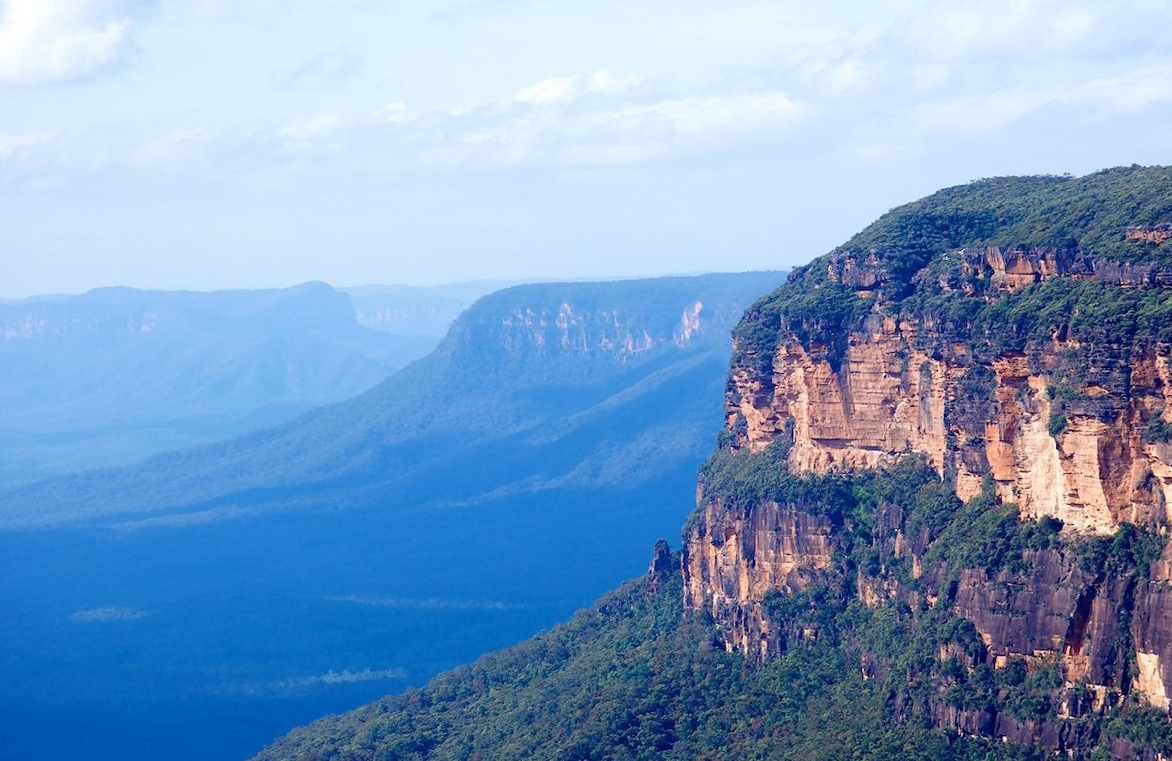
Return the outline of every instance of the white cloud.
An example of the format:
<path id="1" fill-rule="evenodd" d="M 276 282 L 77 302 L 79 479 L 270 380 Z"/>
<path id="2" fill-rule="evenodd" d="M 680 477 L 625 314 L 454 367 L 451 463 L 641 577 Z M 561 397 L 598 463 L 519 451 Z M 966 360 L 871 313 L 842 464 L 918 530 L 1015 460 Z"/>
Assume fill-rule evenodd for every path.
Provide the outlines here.
<path id="1" fill-rule="evenodd" d="M 644 162 L 669 155 L 696 141 L 719 141 L 765 130 L 778 134 L 807 119 L 811 107 L 779 91 L 721 95 L 648 98 L 645 92 L 638 98 L 628 96 L 609 81 L 605 86 L 615 92 L 573 102 L 545 103 L 536 108 L 530 103 L 474 110 L 462 118 L 478 127 L 461 131 L 454 138 L 465 150 L 462 160 L 507 165 L 530 163 L 564 166 L 615 165 Z"/>
<path id="2" fill-rule="evenodd" d="M 1070 0 L 985 0 L 981 2 L 932 2 L 892 26 L 888 35 L 879 43 L 908 55 L 930 59 L 956 61 L 987 58 L 990 54 L 1037 60 L 1038 55 L 1066 52 L 1094 42 L 1106 17 L 1112 15 L 1112 4 L 1079 2 Z M 1119 0 L 1118 6 L 1131 5 L 1127 0 Z"/>
<path id="3" fill-rule="evenodd" d="M 912 108 L 903 124 L 903 129 L 910 134 L 941 133 L 956 135 L 987 134 L 1001 130 L 1037 109 L 1059 101 L 1059 97 L 1055 92 L 1039 91 L 1022 91 L 1006 90 L 926 103 Z"/>
<path id="4" fill-rule="evenodd" d="M 164 14 L 183 22 L 212 23 L 237 22 L 255 18 L 267 18 L 277 14 L 287 14 L 299 4 L 302 0 L 160 0 Z"/>
<path id="5" fill-rule="evenodd" d="M 1172 98 L 1172 58 L 1160 37 L 1169 24 L 1169 4 L 1160 0 L 1119 0 L 1110 4 L 1085 0 L 935 0 L 887 20 L 886 27 L 867 37 L 844 35 L 790 55 L 761 72 L 817 111 L 817 121 L 841 134 L 840 153 L 870 163 L 888 163 L 894 156 L 915 154 L 918 142 L 927 136 L 962 141 L 1005 133 L 1032 115 L 1082 107 L 1103 114 L 1133 114 Z"/>
<path id="6" fill-rule="evenodd" d="M 82 78 L 92 74 L 115 59 L 126 45 L 131 25 L 130 18 L 135 6 L 145 4 L 118 0 L 0 0 L 0 82 L 27 85 Z"/>
<path id="7" fill-rule="evenodd" d="M 357 683 L 380 680 L 405 678 L 406 672 L 402 669 L 397 668 L 373 670 L 367 667 L 359 671 L 352 671 L 345 669 L 340 672 L 331 670 L 323 674 L 305 677 L 287 679 L 277 683 L 277 688 L 284 689 L 310 687 L 323 684 L 328 685 Z"/>
<path id="8" fill-rule="evenodd" d="M 820 74 L 824 89 L 831 94 L 838 95 L 863 87 L 870 83 L 873 76 L 872 68 L 864 61 L 848 58 L 826 68 Z"/>
<path id="9" fill-rule="evenodd" d="M 1137 113 L 1157 103 L 1172 101 L 1172 64 L 1159 66 L 1145 66 L 1110 77 L 1100 77 L 1085 81 L 1056 82 L 1041 86 L 995 89 L 954 98 L 924 102 L 909 109 L 902 129 L 912 135 L 932 133 L 956 135 L 990 134 L 1004 129 L 1030 114 L 1052 106 L 1060 106 L 1104 109 L 1109 112 Z"/>
<path id="10" fill-rule="evenodd" d="M 641 79 L 634 75 L 629 75 L 618 77 L 608 70 L 601 69 L 594 72 L 586 81 L 586 88 L 588 92 L 612 95 L 626 92 L 640 84 Z"/>
<path id="11" fill-rule="evenodd" d="M 907 144 L 858 142 L 846 144 L 842 150 L 842 154 L 852 161 L 869 166 L 889 166 L 909 159 L 914 156 L 915 150 Z"/>
<path id="12" fill-rule="evenodd" d="M 535 105 L 548 105 L 569 103 L 587 94 L 608 95 L 615 96 L 626 92 L 639 84 L 641 80 L 638 76 L 630 75 L 619 77 L 605 69 L 599 69 L 587 77 L 579 76 L 550 77 L 539 81 L 517 94 L 514 98 L 514 102 Z"/>
<path id="13" fill-rule="evenodd" d="M 540 105 L 563 103 L 569 102 L 579 97 L 578 77 L 550 77 L 537 82 L 516 95 L 515 102 L 522 103 Z"/>
<path id="14" fill-rule="evenodd" d="M 6 160 L 20 150 L 46 143 L 54 138 L 55 133 L 42 132 L 40 133 L 6 134 L 0 134 L 0 161 Z"/>
<path id="15" fill-rule="evenodd" d="M 297 154 L 297 166 L 366 171 L 469 166 L 603 166 L 668 160 L 683 153 L 734 147 L 742 139 L 766 142 L 778 150 L 815 150 L 878 165 L 926 153 L 928 144 L 950 141 L 959 145 L 1008 131 L 1038 113 L 1042 118 L 1083 107 L 1093 115 L 1132 114 L 1172 100 L 1172 56 L 1156 40 L 1170 9 L 1164 0 L 1120 0 L 1112 5 L 1082 0 L 938 0 L 910 9 L 917 0 L 903 0 L 904 10 L 871 10 L 866 31 L 845 23 L 821 25 L 806 42 L 791 29 L 792 44 L 758 68 L 725 70 L 717 80 L 674 81 L 659 72 L 644 78 L 606 68 L 540 79 L 510 96 L 507 89 L 450 109 L 437 97 L 415 94 L 420 102 L 434 101 L 426 111 L 353 87 L 344 100 L 329 99 L 321 107 L 347 111 L 308 114 L 250 133 L 242 126 L 217 124 L 213 133 L 186 127 L 190 111 L 160 136 L 141 134 L 74 152 L 125 157 L 138 166 L 215 161 L 220 156 L 248 156 L 248 165 L 262 172 L 288 166 L 288 154 Z M 365 69 L 367 62 L 343 47 L 316 54 L 282 76 L 284 82 L 317 86 L 346 81 Z M 0 136 L 0 161 L 52 136 L 39 133 Z M 129 7 L 127 0 L 48 0 L 48 6 Z M 256 16 L 265 8 L 275 12 L 303 0 L 242 0 Z M 764 10 L 737 23 L 747 29 L 773 16 Z M 375 53 L 362 86 L 373 85 L 381 63 Z M 1103 39 L 1140 41 L 1132 48 L 1110 47 Z M 55 149 L 86 142 L 72 131 Z M 163 7 L 176 14 L 179 0 L 166 0 Z M 407 93 L 412 91 L 385 78 L 381 83 Z M 698 41 L 710 30 L 691 27 Z M 24 162 L 6 167 L 14 178 Z"/>
<path id="16" fill-rule="evenodd" d="M 79 610 L 70 615 L 72 620 L 82 622 L 103 622 L 136 620 L 146 616 L 146 612 L 138 608 L 119 606 L 102 607 Z"/>
<path id="17" fill-rule="evenodd" d="M 701 135 L 719 131 L 730 132 L 742 132 L 768 126 L 779 127 L 791 126 L 809 113 L 809 106 L 791 99 L 786 93 L 771 92 L 745 95 L 686 97 L 624 107 L 610 114 L 605 114 L 600 118 L 604 121 L 619 124 L 640 119 L 662 120 L 670 124 L 676 134 L 687 137 Z"/>
<path id="18" fill-rule="evenodd" d="M 1104 103 L 1114 110 L 1132 113 L 1140 111 L 1156 103 L 1172 100 L 1172 64 L 1157 66 L 1153 65 L 1141 67 L 1117 76 L 1097 78 L 1084 84 L 1074 97 L 1086 101 Z"/>
<path id="19" fill-rule="evenodd" d="M 419 116 L 411 111 L 407 104 L 400 102 L 393 102 L 378 110 L 374 115 L 376 120 L 380 122 L 403 125 L 408 124 L 417 120 Z"/>

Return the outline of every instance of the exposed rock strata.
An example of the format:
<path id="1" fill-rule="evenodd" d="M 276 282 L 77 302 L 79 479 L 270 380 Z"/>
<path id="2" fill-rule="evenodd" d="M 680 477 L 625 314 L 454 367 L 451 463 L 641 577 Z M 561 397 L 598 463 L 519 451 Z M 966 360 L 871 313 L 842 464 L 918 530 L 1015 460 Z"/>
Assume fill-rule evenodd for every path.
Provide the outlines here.
<path id="1" fill-rule="evenodd" d="M 685 561 L 685 602 L 691 609 L 707 608 L 717 621 L 724 622 L 730 635 L 727 645 L 760 660 L 784 647 L 781 632 L 772 628 L 761 602 L 768 591 L 796 592 L 805 588 L 818 574 L 832 566 L 832 527 L 825 517 L 811 516 L 794 506 L 764 503 L 744 513 L 729 510 L 717 499 L 707 504 L 703 515 L 694 528 Z"/>
<path id="2" fill-rule="evenodd" d="M 1144 240 L 1158 245 L 1172 239 L 1172 224 L 1166 223 L 1152 226 L 1137 226 L 1129 228 L 1126 232 L 1126 238 L 1131 239 Z"/>
<path id="3" fill-rule="evenodd" d="M 1156 265 L 1114 262 L 1070 250 L 1002 247 L 955 250 L 910 276 L 900 274 L 881 252 L 838 251 L 818 262 L 829 283 L 847 287 L 870 305 L 844 336 L 807 333 L 782 320 L 774 341 L 737 342 L 727 390 L 725 448 L 752 455 L 780 441 L 789 449 L 785 464 L 792 472 L 821 474 L 879 467 L 910 455 L 922 456 L 964 501 L 979 494 L 988 480 L 1000 500 L 1017 504 L 1022 518 L 1057 518 L 1066 537 L 1109 535 L 1126 522 L 1165 531 L 1172 521 L 1172 445 L 1151 437 L 1152 425 L 1171 422 L 1172 382 L 1168 345 L 1152 342 L 1083 346 L 1059 325 L 1047 339 L 1009 348 L 993 339 L 951 334 L 932 313 L 880 308 L 899 289 L 920 286 L 986 302 L 1053 279 L 1088 280 L 1123 289 L 1161 289 L 1172 283 L 1172 274 Z M 909 560 L 917 581 L 913 590 L 892 576 L 859 573 L 854 586 L 860 601 L 872 608 L 891 603 L 929 608 L 945 596 L 954 614 L 974 624 L 984 646 L 967 664 L 1000 668 L 1023 658 L 1028 664 L 1057 663 L 1068 690 L 1062 696 L 1062 716 L 1105 710 L 1131 694 L 1162 710 L 1172 706 L 1172 568 L 1166 559 L 1147 569 L 1091 573 L 1083 568 L 1071 550 L 1032 550 L 1017 570 L 951 569 L 926 557 L 927 535 L 904 536 L 900 515 L 884 513 L 871 540 L 880 558 Z M 839 544 L 827 519 L 804 512 L 801 505 L 769 503 L 732 506 L 700 484 L 697 518 L 685 532 L 685 605 L 711 614 L 723 633 L 725 647 L 759 661 L 815 632 L 793 632 L 769 615 L 770 596 L 803 591 L 834 563 Z M 963 711 L 934 702 L 932 719 L 938 726 L 1069 749 L 1086 740 L 1070 729 L 987 711 Z M 864 655 L 863 674 L 881 675 L 885 665 Z"/>
<path id="4" fill-rule="evenodd" d="M 875 317 L 848 338 L 846 352 L 836 368 L 821 345 L 805 346 L 795 335 L 780 336 L 769 368 L 764 374 L 747 361 L 733 366 L 726 401 L 726 425 L 735 446 L 758 452 L 774 441 L 792 418 L 794 441 L 789 463 L 794 470 L 822 473 L 839 468 L 872 467 L 910 453 L 922 454 L 942 474 L 955 473 L 956 492 L 963 499 L 976 494 L 985 475 L 992 474 L 1001 498 L 1019 504 L 1025 517 L 1054 516 L 1076 530 L 1110 534 L 1120 522 L 1168 522 L 1168 506 L 1172 501 L 1172 459 L 1169 445 L 1145 440 L 1145 430 L 1153 418 L 1172 408 L 1172 380 L 1168 354 L 1156 352 L 1104 354 L 1085 387 L 1056 404 L 1056 396 L 1069 392 L 1056 378 L 1071 346 L 1057 339 L 1028 353 L 1007 353 L 982 361 L 960 342 L 929 355 L 922 347 L 931 327 L 891 316 Z M 1053 430 L 1057 418 L 1063 419 L 1061 430 Z"/>

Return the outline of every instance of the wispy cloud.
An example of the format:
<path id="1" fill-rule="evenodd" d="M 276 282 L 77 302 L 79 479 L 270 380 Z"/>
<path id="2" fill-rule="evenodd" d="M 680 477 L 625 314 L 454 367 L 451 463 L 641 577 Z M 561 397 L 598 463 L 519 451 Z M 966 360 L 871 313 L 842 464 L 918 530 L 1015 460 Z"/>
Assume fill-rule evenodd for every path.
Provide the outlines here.
<path id="1" fill-rule="evenodd" d="M 594 94 L 617 95 L 636 87 L 640 82 L 640 78 L 633 75 L 619 77 L 606 69 L 596 71 L 588 76 L 556 76 L 543 79 L 529 86 L 515 96 L 514 102 L 533 105 L 545 105 L 566 104 L 586 95 Z"/>
<path id="2" fill-rule="evenodd" d="M 345 128 L 347 124 L 346 117 L 338 113 L 324 112 L 292 119 L 276 129 L 275 136 L 280 142 L 280 151 L 287 153 L 303 154 L 336 152 L 344 146 L 346 141 Z"/>
<path id="3" fill-rule="evenodd" d="M 127 532 L 159 528 L 184 528 L 246 517 L 255 514 L 256 510 L 231 506 L 225 506 L 187 513 L 182 513 L 120 522 L 111 524 L 110 529 L 121 532 Z"/>
<path id="4" fill-rule="evenodd" d="M 320 137 L 335 131 L 343 125 L 345 119 L 338 113 L 320 113 L 310 116 L 297 118 L 285 124 L 277 130 L 277 135 L 283 139 L 298 141 L 308 140 Z"/>
<path id="5" fill-rule="evenodd" d="M 412 610 L 468 610 L 501 611 L 525 609 L 527 605 L 490 600 L 464 600 L 449 598 L 406 598 L 371 595 L 346 595 L 326 597 L 327 601 L 349 603 L 377 607 Z"/>
<path id="6" fill-rule="evenodd" d="M 134 11 L 151 4 L 129 0 L 0 0 L 0 82 L 21 85 L 29 85 L 76 79 L 90 76 L 113 61 L 127 47 Z"/>
<path id="7" fill-rule="evenodd" d="M 338 47 L 312 56 L 293 69 L 279 72 L 273 76 L 273 81 L 277 86 L 298 89 L 325 90 L 341 87 L 359 76 L 368 64 L 365 58 L 344 47 Z"/>
<path id="8" fill-rule="evenodd" d="M 1056 108 L 1084 107 L 1111 113 L 1134 113 L 1172 98 L 1172 56 L 1157 38 L 1169 21 L 1169 6 L 1162 0 L 1121 0 L 1117 3 L 1095 3 L 1084 0 L 994 0 L 984 3 L 950 2 L 932 3 L 892 20 L 879 35 L 812 50 L 798 62 L 783 61 L 773 74 L 792 85 L 792 92 L 818 106 L 822 118 L 843 124 L 843 153 L 864 158 L 908 154 L 926 136 L 960 141 L 1000 134 L 1030 116 Z M 866 119 L 841 119 L 863 113 Z"/>
<path id="9" fill-rule="evenodd" d="M 0 134 L 0 161 L 6 160 L 20 150 L 40 145 L 47 143 L 55 137 L 55 133 L 47 132 L 39 132 L 37 133 L 7 134 Z"/>
<path id="10" fill-rule="evenodd" d="M 463 147 L 462 160 L 493 164 L 600 165 L 629 163 L 667 157 L 699 140 L 730 140 L 761 129 L 782 133 L 806 119 L 812 109 L 784 92 L 770 90 L 740 93 L 684 94 L 647 90 L 636 75 L 617 76 L 602 69 L 589 75 L 546 78 L 521 91 L 509 104 L 483 106 L 452 115 L 453 141 Z"/>
<path id="11" fill-rule="evenodd" d="M 131 162 L 140 166 L 156 166 L 179 163 L 195 160 L 200 156 L 210 139 L 210 135 L 206 129 L 194 127 L 176 129 L 168 133 L 146 141 L 133 151 L 130 157 Z"/>
<path id="12" fill-rule="evenodd" d="M 455 25 L 468 22 L 482 21 L 520 7 L 524 7 L 531 4 L 533 0 L 470 0 L 466 2 L 459 2 L 442 7 L 430 12 L 429 17 L 435 23 Z"/>
<path id="13" fill-rule="evenodd" d="M 266 682 L 252 682 L 228 687 L 224 692 L 251 695 L 266 695 L 298 693 L 305 693 L 316 688 L 406 678 L 407 672 L 401 668 L 372 669 L 368 666 L 358 670 L 343 669 L 339 670 L 329 670 L 324 673 L 301 676 L 294 676 Z"/>
<path id="14" fill-rule="evenodd" d="M 718 95 L 686 97 L 625 106 L 611 112 L 604 112 L 595 119 L 596 123 L 609 125 L 626 124 L 647 120 L 669 124 L 674 134 L 689 137 L 721 132 L 734 134 L 765 128 L 783 128 L 794 124 L 804 118 L 811 110 L 807 104 L 796 101 L 784 92 L 764 92 L 741 95 Z"/>
<path id="15" fill-rule="evenodd" d="M 576 77 L 551 77 L 542 80 L 530 86 L 518 94 L 515 98 L 518 103 L 535 104 L 552 104 L 569 102 L 577 98 L 579 94 Z"/>
<path id="16" fill-rule="evenodd" d="M 340 671 L 330 670 L 323 674 L 290 678 L 275 682 L 273 686 L 280 691 L 302 689 L 322 685 L 328 685 L 349 684 L 390 679 L 398 679 L 406 677 L 406 672 L 399 668 L 393 668 L 373 670 L 367 667 L 359 671 L 351 671 L 347 669 Z"/>
<path id="17" fill-rule="evenodd" d="M 257 17 L 262 18 L 271 17 L 275 14 L 289 13 L 291 9 L 297 6 L 303 0 L 159 0 L 164 13 L 183 22 L 215 23 L 234 22 Z"/>
<path id="18" fill-rule="evenodd" d="M 365 105 L 352 89 L 328 111 L 307 110 L 302 116 L 204 128 L 181 123 L 154 135 L 118 136 L 100 146 L 86 146 L 76 133 L 29 132 L 0 136 L 0 162 L 49 139 L 68 167 L 182 167 L 223 160 L 261 174 L 310 177 L 316 167 L 339 172 L 375 173 L 426 170 L 603 167 L 643 164 L 730 150 L 751 141 L 799 156 L 819 152 L 881 165 L 923 153 L 926 142 L 965 144 L 1008 132 L 1035 115 L 1083 109 L 1097 115 L 1133 115 L 1172 101 L 1172 55 L 1159 37 L 1171 13 L 1165 0 L 1123 0 L 1109 4 L 1079 0 L 934 1 L 913 9 L 910 0 L 901 11 L 869 12 L 867 34 L 845 24 L 820 26 L 808 41 L 788 33 L 795 41 L 755 68 L 728 70 L 707 81 L 673 81 L 639 72 L 609 69 L 551 72 L 519 88 L 455 108 L 442 103 L 426 108 L 373 93 Z M 0 0 L 20 12 L 0 18 L 0 33 L 30 40 L 56 36 L 71 39 L 62 29 L 112 35 L 125 44 L 120 18 L 129 19 L 130 0 Z M 327 89 L 353 80 L 374 65 L 347 47 L 337 47 L 314 55 L 274 79 L 294 89 Z M 757 26 L 779 25 L 785 18 L 759 8 L 744 17 Z M 0 72 L 11 53 L 0 43 Z M 494 13 L 514 6 L 490 0 Z M 277 12 L 279 0 L 255 1 Z M 64 13 L 65 8 L 89 8 L 86 13 Z M 470 9 L 448 2 L 444 6 L 459 12 Z M 101 46 L 92 61 L 107 60 Z"/>
<path id="19" fill-rule="evenodd" d="M 419 118 L 418 114 L 414 113 L 406 103 L 396 101 L 388 104 L 374 113 L 374 117 L 376 121 L 392 124 L 408 124 L 415 121 Z"/>
<path id="20" fill-rule="evenodd" d="M 70 616 L 72 620 L 82 622 L 106 622 L 135 620 L 147 616 L 146 612 L 138 608 L 119 606 L 107 606 L 85 609 L 76 611 Z"/>

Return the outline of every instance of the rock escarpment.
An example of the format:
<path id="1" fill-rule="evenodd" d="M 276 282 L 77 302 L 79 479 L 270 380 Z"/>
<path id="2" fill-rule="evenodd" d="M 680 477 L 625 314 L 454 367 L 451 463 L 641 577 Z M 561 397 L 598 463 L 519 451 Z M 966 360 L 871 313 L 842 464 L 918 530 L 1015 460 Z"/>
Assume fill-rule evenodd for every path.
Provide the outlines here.
<path id="1" fill-rule="evenodd" d="M 1166 249 L 1172 171 L 1133 168 L 1084 177 L 986 181 L 948 190 L 890 213 L 842 247 L 794 272 L 789 283 L 751 308 L 736 331 L 720 449 L 700 478 L 697 512 L 684 531 L 685 606 L 714 617 L 725 646 L 761 662 L 826 630 L 811 611 L 830 601 L 903 611 L 921 637 L 952 619 L 972 629 L 964 644 L 944 637 L 929 666 L 910 666 L 861 646 L 863 673 L 901 680 L 893 690 L 896 712 L 923 714 L 938 726 L 1072 750 L 1098 739 L 1096 723 L 1077 720 L 1136 704 L 1168 711 L 1172 674 L 1172 557 L 1159 554 L 1172 519 L 1172 261 Z M 851 474 L 888 472 L 907 460 L 921 461 L 941 487 L 933 518 L 889 497 L 860 499 Z M 1020 662 L 1032 683 L 1053 676 L 1032 694 L 1048 706 L 1032 713 L 1018 706 L 1018 685 L 1002 684 L 967 702 L 955 696 L 981 669 L 999 675 Z M 846 481 L 856 493 L 830 498 L 824 490 Z M 917 679 L 937 686 L 915 696 Z M 1133 747 L 1118 742 L 1111 752 L 1126 756 Z"/>
<path id="2" fill-rule="evenodd" d="M 727 326 L 735 324 L 744 307 L 744 283 L 737 276 L 705 275 L 709 288 L 701 292 L 689 286 L 689 278 L 664 278 L 657 281 L 658 287 L 652 292 L 622 281 L 607 283 L 602 289 L 596 284 L 562 284 L 557 287 L 516 286 L 487 296 L 455 322 L 440 349 L 457 360 L 483 364 L 477 348 L 488 346 L 514 364 L 538 361 L 609 357 L 620 363 L 641 359 L 656 352 L 707 346 L 727 348 Z M 762 274 L 754 277 L 761 283 L 777 282 L 776 275 Z"/>
<path id="3" fill-rule="evenodd" d="M 1125 344 L 1103 340 L 1090 325 L 1072 334 L 1069 315 L 1057 315 L 1041 334 L 1008 343 L 995 331 L 1012 331 L 1014 325 L 988 325 L 989 335 L 977 335 L 941 320 L 935 311 L 899 311 L 876 304 L 857 325 L 848 327 L 840 352 L 818 340 L 802 340 L 801 331 L 780 329 L 765 358 L 738 336 L 725 408 L 731 447 L 759 451 L 775 440 L 787 421 L 793 420 L 791 468 L 822 474 L 838 468 L 872 467 L 909 453 L 923 454 L 941 475 L 953 473 L 958 496 L 964 499 L 978 493 L 983 478 L 990 473 L 1003 500 L 1018 503 L 1024 515 L 1056 517 L 1072 528 L 1110 534 L 1120 522 L 1168 522 L 1166 506 L 1172 499 L 1172 449 L 1147 433 L 1172 405 L 1172 377 L 1168 343 L 1133 331 Z M 922 285 L 940 296 L 982 305 L 1025 301 L 1033 284 L 1061 280 L 1111 300 L 1111 290 L 1131 287 L 1162 294 L 1150 265 L 1091 263 L 1088 257 L 1045 251 L 989 247 L 979 251 L 961 250 L 950 254 L 960 276 Z M 827 258 L 828 288 L 846 289 L 845 282 L 872 284 L 889 279 L 872 254 L 866 277 L 860 277 L 851 252 L 836 252 Z M 843 298 L 871 299 L 869 289 L 846 292 Z M 912 279 L 927 280 L 931 274 L 921 271 Z"/>

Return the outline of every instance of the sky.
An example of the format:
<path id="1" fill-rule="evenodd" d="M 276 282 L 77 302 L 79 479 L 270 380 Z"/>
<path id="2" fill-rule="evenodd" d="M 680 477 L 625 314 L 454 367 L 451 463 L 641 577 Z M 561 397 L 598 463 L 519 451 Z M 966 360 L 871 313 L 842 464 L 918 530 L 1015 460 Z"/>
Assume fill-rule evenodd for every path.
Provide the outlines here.
<path id="1" fill-rule="evenodd" d="M 0 299 L 115 285 L 169 289 L 278 287 L 316 279 L 343 286 L 371 283 L 436 284 L 481 279 L 584 278 L 789 268 L 835 247 L 884 211 L 949 185 L 1002 174 L 1082 174 L 1112 165 L 1172 163 L 1172 3 L 1166 0 L 893 0 L 889 1 L 501 0 L 0 0 Z"/>

